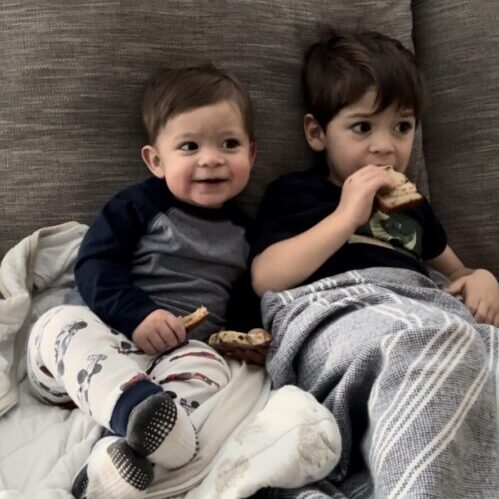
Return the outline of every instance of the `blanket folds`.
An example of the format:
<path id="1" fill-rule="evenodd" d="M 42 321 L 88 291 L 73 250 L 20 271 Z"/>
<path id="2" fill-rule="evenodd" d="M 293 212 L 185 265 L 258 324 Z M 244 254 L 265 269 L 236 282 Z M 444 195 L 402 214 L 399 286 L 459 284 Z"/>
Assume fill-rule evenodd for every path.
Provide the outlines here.
<path id="1" fill-rule="evenodd" d="M 63 295 L 73 283 L 73 268 L 76 252 L 88 227 L 74 222 L 68 222 L 60 225 L 42 228 L 18 243 L 4 257 L 0 266 L 0 335 L 0 416 L 16 405 L 18 399 L 17 386 L 17 369 L 25 346 L 26 334 L 38 317 L 51 307 L 62 303 Z"/>
<path id="2" fill-rule="evenodd" d="M 371 497 L 387 499 L 406 497 L 461 498 L 496 498 L 499 485 L 496 378 L 499 343 L 499 329 L 476 323 L 469 311 L 459 300 L 441 290 L 427 277 L 408 270 L 372 268 L 350 272 L 280 293 L 265 293 L 262 305 L 265 327 L 272 331 L 273 341 L 267 367 L 275 388 L 292 383 L 311 393 L 331 411 L 339 424 L 343 447 L 340 463 L 324 481 L 292 491 L 274 490 L 272 497 L 308 499 L 350 497 Z"/>

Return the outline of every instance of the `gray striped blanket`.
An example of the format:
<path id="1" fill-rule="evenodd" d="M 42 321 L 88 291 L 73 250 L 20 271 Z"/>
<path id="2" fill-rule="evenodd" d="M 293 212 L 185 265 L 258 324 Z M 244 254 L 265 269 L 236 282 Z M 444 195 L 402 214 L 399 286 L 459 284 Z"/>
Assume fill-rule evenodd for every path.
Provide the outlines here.
<path id="1" fill-rule="evenodd" d="M 341 429 L 343 450 L 340 462 L 327 479 L 297 490 L 272 490 L 268 497 L 306 499 L 347 498 L 499 498 L 498 417 L 496 382 L 499 341 L 499 329 L 477 323 L 464 305 L 424 276 L 407 270 L 373 268 L 350 272 L 280 293 L 265 293 L 262 305 L 265 326 L 273 333 L 273 343 L 267 365 L 274 387 L 295 384 L 311 393 L 334 414 Z"/>

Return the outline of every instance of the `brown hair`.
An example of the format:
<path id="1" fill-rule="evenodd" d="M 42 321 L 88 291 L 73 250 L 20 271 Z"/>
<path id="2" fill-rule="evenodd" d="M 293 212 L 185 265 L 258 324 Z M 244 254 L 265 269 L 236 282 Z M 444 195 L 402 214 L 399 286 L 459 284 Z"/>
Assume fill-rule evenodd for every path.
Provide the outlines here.
<path id="1" fill-rule="evenodd" d="M 381 112 L 395 102 L 401 108 L 413 109 L 418 123 L 425 107 L 426 95 L 425 84 L 414 55 L 397 40 L 372 31 L 354 32 L 329 30 L 326 40 L 314 44 L 309 48 L 305 56 L 305 65 L 303 73 L 303 89 L 307 109 L 324 129 L 330 121 L 342 108 L 358 101 L 368 89 L 373 87 L 377 92 L 375 112 Z"/>
<path id="2" fill-rule="evenodd" d="M 147 83 L 142 104 L 142 119 L 150 144 L 154 143 L 162 126 L 171 118 L 183 112 L 225 100 L 231 100 L 237 104 L 241 112 L 245 129 L 250 139 L 254 140 L 252 107 L 249 95 L 237 79 L 219 70 L 211 64 L 207 64 L 199 66 L 177 69 L 164 68 L 156 72 Z"/>

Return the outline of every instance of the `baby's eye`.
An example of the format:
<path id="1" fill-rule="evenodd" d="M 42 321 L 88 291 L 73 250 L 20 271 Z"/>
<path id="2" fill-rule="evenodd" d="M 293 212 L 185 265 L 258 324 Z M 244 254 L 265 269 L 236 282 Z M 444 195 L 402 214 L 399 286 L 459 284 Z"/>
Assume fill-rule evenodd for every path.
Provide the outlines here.
<path id="1" fill-rule="evenodd" d="M 397 132 L 402 134 L 406 134 L 411 131 L 414 127 L 414 124 L 410 121 L 403 121 L 399 123 L 398 123 L 395 128 Z"/>
<path id="2" fill-rule="evenodd" d="M 190 141 L 189 141 L 181 144 L 180 144 L 178 148 L 183 151 L 190 151 L 188 152 L 194 151 L 198 149 L 198 147 L 197 143 Z"/>
<path id="3" fill-rule="evenodd" d="M 362 121 L 364 122 L 359 122 L 352 125 L 351 128 L 354 133 L 359 134 L 364 134 L 370 132 L 372 128 L 371 123 L 370 123 L 366 121 Z"/>
<path id="4" fill-rule="evenodd" d="M 240 145 L 240 141 L 236 139 L 232 138 L 228 139 L 227 139 L 223 142 L 222 147 L 226 149 L 232 149 L 236 148 Z"/>

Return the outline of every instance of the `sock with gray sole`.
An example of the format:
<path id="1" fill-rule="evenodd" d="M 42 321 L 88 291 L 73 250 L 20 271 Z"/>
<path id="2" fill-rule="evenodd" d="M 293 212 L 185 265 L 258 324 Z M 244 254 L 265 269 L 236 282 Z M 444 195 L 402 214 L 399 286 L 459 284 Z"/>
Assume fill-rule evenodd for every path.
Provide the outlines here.
<path id="1" fill-rule="evenodd" d="M 72 485 L 72 493 L 76 499 L 139 499 L 143 498 L 154 477 L 153 464 L 130 448 L 126 441 L 123 437 L 110 436 L 100 439 L 92 450 L 88 459 L 76 476 Z"/>
<path id="2" fill-rule="evenodd" d="M 131 412 L 128 420 L 126 438 L 128 445 L 139 454 L 152 462 L 160 465 L 167 469 L 176 469 L 190 462 L 198 452 L 198 443 L 197 434 L 185 410 L 175 404 L 169 395 L 165 391 L 149 397 L 137 405 Z"/>

